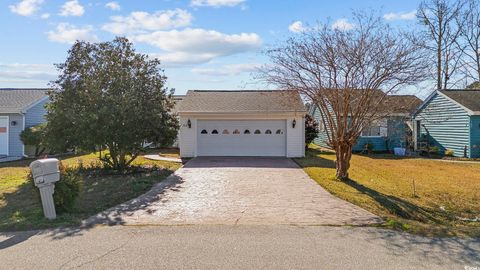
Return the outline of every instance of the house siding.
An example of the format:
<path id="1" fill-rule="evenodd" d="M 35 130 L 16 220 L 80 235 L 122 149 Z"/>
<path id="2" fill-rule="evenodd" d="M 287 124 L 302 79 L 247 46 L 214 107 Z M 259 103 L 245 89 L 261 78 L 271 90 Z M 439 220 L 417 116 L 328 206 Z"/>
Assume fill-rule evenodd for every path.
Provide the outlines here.
<path id="1" fill-rule="evenodd" d="M 328 137 L 324 127 L 322 127 L 323 124 L 321 118 L 320 111 L 318 108 L 314 108 L 312 113 L 311 111 L 311 114 L 312 116 L 317 122 L 319 124 L 320 130 L 317 136 L 314 140 L 314 144 L 321 146 L 321 147 L 330 148 L 327 143 L 328 141 Z"/>
<path id="2" fill-rule="evenodd" d="M 34 126 L 45 122 L 46 121 L 45 116 L 47 112 L 45 107 L 46 103 L 47 105 L 48 99 L 46 99 L 30 108 L 26 111 L 25 118 L 25 126 L 26 128 Z"/>
<path id="3" fill-rule="evenodd" d="M 352 150 L 356 152 L 364 150 L 366 144 L 370 142 L 373 146 L 373 151 L 377 151 L 381 152 L 389 150 L 392 151 L 394 147 L 406 147 L 406 135 L 407 126 L 405 123 L 406 118 L 398 116 L 392 116 L 387 118 L 388 132 L 388 137 L 384 137 L 376 136 L 368 137 L 360 136 L 357 141 Z M 314 144 L 321 146 L 321 147 L 330 148 L 327 143 L 328 139 L 327 134 L 325 128 L 321 128 L 316 139 L 314 139 Z M 318 109 L 314 109 L 311 113 L 315 120 L 321 125 L 321 117 Z"/>
<path id="4" fill-rule="evenodd" d="M 305 118 L 301 117 L 287 118 L 286 125 L 287 126 L 286 131 L 287 131 L 286 136 L 287 141 L 286 144 L 286 153 L 287 157 L 303 157 L 305 149 L 304 126 Z M 293 128 L 292 123 L 294 119 L 296 122 L 295 128 Z"/>
<path id="5" fill-rule="evenodd" d="M 8 155 L 14 157 L 22 157 L 23 155 L 23 144 L 21 140 L 20 139 L 20 133 L 22 132 L 23 128 L 23 115 L 21 114 L 0 114 L 0 116 L 7 116 L 9 117 L 8 136 L 9 151 Z M 13 120 L 14 122 L 15 120 L 16 124 L 14 127 L 12 124 Z"/>
<path id="6" fill-rule="evenodd" d="M 421 127 L 417 137 L 426 136 L 430 145 L 434 145 L 438 147 L 442 154 L 447 149 L 452 149 L 455 156 L 460 157 L 464 156 L 464 147 L 467 146 L 467 157 L 470 157 L 470 118 L 466 110 L 454 102 L 440 94 L 436 93 L 424 107 L 415 115 L 414 120 L 416 121 L 420 121 Z"/>
<path id="7" fill-rule="evenodd" d="M 382 152 L 387 150 L 385 137 L 364 137 L 362 136 L 358 138 L 357 142 L 353 148 L 352 150 L 356 152 L 364 150 L 367 143 L 371 143 L 373 146 L 373 151 L 377 151 Z"/>

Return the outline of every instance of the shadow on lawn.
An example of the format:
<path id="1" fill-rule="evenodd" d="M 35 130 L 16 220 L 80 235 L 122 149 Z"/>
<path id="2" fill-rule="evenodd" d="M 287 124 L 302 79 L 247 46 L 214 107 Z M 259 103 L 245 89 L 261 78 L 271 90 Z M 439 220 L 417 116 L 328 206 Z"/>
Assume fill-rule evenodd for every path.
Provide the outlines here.
<path id="1" fill-rule="evenodd" d="M 440 213 L 433 210 L 422 207 L 410 202 L 400 198 L 390 195 L 384 194 L 375 190 L 365 186 L 353 180 L 347 180 L 342 182 L 355 189 L 359 192 L 369 196 L 371 198 L 380 204 L 384 208 L 392 214 L 405 219 L 418 221 L 423 222 L 434 222 L 439 224 L 442 223 L 442 220 L 438 218 Z M 444 218 L 448 219 L 448 216 L 444 216 Z"/>

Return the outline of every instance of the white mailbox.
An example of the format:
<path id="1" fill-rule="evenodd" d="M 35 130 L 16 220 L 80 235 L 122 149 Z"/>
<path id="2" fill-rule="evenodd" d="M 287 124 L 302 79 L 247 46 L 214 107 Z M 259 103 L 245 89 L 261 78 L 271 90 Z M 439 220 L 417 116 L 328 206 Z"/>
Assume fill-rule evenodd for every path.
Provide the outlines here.
<path id="1" fill-rule="evenodd" d="M 30 166 L 35 185 L 39 188 L 42 202 L 42 205 L 45 217 L 49 219 L 53 219 L 56 218 L 56 213 L 53 198 L 55 183 L 60 180 L 59 163 L 58 159 L 51 158 L 45 159 L 37 160 L 31 163 Z"/>

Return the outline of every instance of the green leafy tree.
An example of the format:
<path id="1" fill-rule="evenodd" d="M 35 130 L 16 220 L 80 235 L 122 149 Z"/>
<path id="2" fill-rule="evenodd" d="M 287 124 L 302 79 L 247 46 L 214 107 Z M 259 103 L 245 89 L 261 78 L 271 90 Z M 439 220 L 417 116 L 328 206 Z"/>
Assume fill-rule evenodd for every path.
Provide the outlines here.
<path id="1" fill-rule="evenodd" d="M 317 138 L 319 130 L 319 125 L 317 121 L 311 116 L 307 114 L 305 117 L 305 146 L 307 150 L 309 144 L 312 143 L 315 138 Z"/>
<path id="2" fill-rule="evenodd" d="M 31 127 L 27 128 L 22 131 L 20 135 L 20 139 L 21 139 L 24 145 L 34 146 L 35 148 L 35 157 L 37 157 L 44 153 L 46 149 L 45 145 L 44 144 L 44 136 L 46 124 L 41 124 Z"/>
<path id="3" fill-rule="evenodd" d="M 123 172 L 140 153 L 147 142 L 163 145 L 172 144 L 176 137 L 178 128 L 178 120 L 171 112 L 174 105 L 172 97 L 173 91 L 168 91 L 165 86 L 166 79 L 160 66 L 160 61 L 156 59 L 149 59 L 147 55 L 136 53 L 132 44 L 125 38 L 117 38 L 111 42 L 93 43 L 78 41 L 70 49 L 66 62 L 56 65 L 60 73 L 58 79 L 52 83 L 53 89 L 50 93 L 51 102 L 48 106 L 46 138 L 49 146 L 57 150 L 75 149 L 92 150 L 107 150 L 104 155 L 100 154 L 100 158 L 107 167 Z"/>

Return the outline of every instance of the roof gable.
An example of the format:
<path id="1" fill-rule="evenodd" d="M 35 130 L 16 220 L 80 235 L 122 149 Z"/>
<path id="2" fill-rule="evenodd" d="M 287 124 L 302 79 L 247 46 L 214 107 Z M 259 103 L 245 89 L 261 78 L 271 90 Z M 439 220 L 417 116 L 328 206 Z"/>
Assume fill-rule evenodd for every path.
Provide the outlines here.
<path id="1" fill-rule="evenodd" d="M 476 89 L 463 89 L 461 90 L 438 90 L 438 92 L 442 94 L 451 100 L 458 104 L 463 108 L 470 114 L 480 114 L 480 90 Z"/>
<path id="2" fill-rule="evenodd" d="M 47 89 L 0 89 L 0 113 L 22 113 L 24 112 L 33 105 L 42 100 L 48 97 L 46 93 Z"/>
<path id="3" fill-rule="evenodd" d="M 178 109 L 178 113 L 242 113 L 273 112 L 305 112 L 305 107 L 298 93 L 294 91 L 268 90 L 243 90 L 239 91 L 219 90 L 190 90 L 185 97 L 179 104 Z"/>
<path id="4" fill-rule="evenodd" d="M 414 115 L 415 115 L 422 111 L 430 102 L 436 95 L 440 95 L 444 97 L 460 107 L 464 110 L 470 115 L 480 115 L 480 90 L 463 89 L 459 89 L 451 90 L 436 90 L 429 95 L 422 104 L 416 111 Z"/>

